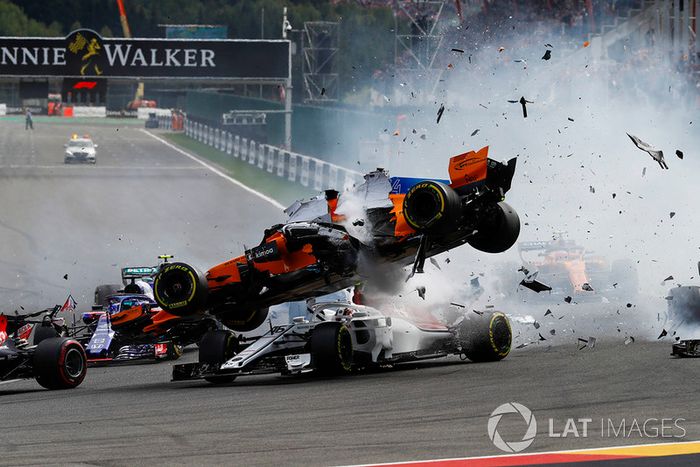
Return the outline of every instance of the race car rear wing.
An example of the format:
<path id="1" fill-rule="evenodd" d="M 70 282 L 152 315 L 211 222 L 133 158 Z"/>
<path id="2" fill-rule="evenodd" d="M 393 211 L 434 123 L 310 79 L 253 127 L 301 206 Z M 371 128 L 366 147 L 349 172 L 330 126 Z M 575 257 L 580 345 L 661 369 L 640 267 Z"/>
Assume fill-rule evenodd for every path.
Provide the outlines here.
<path id="1" fill-rule="evenodd" d="M 121 275 L 124 285 L 127 285 L 130 281 L 139 279 L 156 277 L 155 276 L 158 272 L 160 268 L 157 266 L 152 267 L 127 267 L 121 269 Z"/>

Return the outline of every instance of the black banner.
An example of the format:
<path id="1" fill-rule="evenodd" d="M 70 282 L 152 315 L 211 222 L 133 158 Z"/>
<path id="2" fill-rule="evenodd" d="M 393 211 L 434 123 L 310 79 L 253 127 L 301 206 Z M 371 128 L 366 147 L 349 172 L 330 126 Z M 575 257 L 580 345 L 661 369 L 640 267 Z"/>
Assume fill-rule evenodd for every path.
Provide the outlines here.
<path id="1" fill-rule="evenodd" d="M 202 79 L 217 78 L 259 80 L 283 80 L 289 78 L 289 42 L 281 40 L 208 40 L 176 39 L 142 39 L 102 38 L 92 30 L 83 29 L 72 32 L 67 38 L 14 38 L 0 37 L 0 76 L 47 76 L 70 77 L 179 78 L 197 78 Z"/>

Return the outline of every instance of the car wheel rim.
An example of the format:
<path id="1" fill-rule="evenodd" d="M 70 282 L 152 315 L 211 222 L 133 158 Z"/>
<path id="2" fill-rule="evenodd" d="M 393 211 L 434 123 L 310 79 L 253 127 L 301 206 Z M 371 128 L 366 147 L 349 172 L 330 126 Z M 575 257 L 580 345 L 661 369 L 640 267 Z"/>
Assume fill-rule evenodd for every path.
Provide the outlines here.
<path id="1" fill-rule="evenodd" d="M 67 351 L 64 363 L 65 371 L 68 376 L 73 379 L 78 378 L 82 374 L 84 367 L 85 362 L 82 354 L 77 348 L 72 348 Z"/>

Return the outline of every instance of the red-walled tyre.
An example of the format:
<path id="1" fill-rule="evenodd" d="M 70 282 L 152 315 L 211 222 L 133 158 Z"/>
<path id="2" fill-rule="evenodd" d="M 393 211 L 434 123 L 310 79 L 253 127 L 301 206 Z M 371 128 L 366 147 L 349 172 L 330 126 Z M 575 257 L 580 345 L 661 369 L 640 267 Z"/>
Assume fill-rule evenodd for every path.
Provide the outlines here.
<path id="1" fill-rule="evenodd" d="M 37 382 L 45 388 L 53 390 L 74 388 L 81 384 L 85 377 L 87 369 L 87 358 L 84 350 L 78 341 L 68 338 L 55 337 L 46 339 L 40 342 L 35 351 L 33 359 L 34 371 Z"/>

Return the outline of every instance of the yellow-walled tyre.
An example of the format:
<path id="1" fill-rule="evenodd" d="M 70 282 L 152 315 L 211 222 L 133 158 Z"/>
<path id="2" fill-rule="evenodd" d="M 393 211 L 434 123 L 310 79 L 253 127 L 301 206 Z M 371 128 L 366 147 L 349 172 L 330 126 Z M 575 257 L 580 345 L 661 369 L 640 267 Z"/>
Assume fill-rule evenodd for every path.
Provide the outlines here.
<path id="1" fill-rule="evenodd" d="M 472 362 L 490 362 L 502 360 L 510 353 L 512 339 L 512 332 L 509 320 L 505 314 L 497 311 L 485 312 L 481 315 L 473 314 L 460 323 L 459 337 L 463 352 Z"/>
<path id="2" fill-rule="evenodd" d="M 155 300 L 161 308 L 177 316 L 188 316 L 203 310 L 206 304 L 208 289 L 206 278 L 199 270 L 185 263 L 174 262 L 165 264 L 156 276 L 153 287 Z"/>

